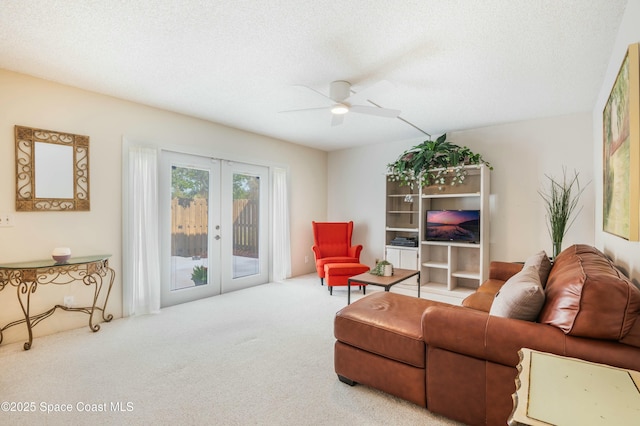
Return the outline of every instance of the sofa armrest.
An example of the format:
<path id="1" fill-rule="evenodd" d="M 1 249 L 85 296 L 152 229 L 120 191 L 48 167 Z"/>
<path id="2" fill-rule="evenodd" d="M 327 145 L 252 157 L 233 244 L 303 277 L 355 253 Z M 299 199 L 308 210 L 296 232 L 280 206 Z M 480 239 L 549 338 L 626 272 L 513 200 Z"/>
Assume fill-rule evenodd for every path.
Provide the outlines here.
<path id="1" fill-rule="evenodd" d="M 422 316 L 422 327 L 424 339 L 428 346 L 437 347 L 454 352 L 504 365 L 515 367 L 519 361 L 518 351 L 524 347 L 546 352 L 565 354 L 565 334 L 555 327 L 537 323 L 492 316 L 485 312 L 457 306 L 450 307 L 429 307 Z"/>
<path id="2" fill-rule="evenodd" d="M 523 264 L 519 263 L 504 262 L 498 261 L 493 261 L 490 263 L 489 278 L 496 280 L 506 281 L 514 275 L 522 270 Z"/>
<path id="3" fill-rule="evenodd" d="M 462 306 L 471 309 L 478 310 L 484 312 L 490 312 L 490 309 L 495 298 L 495 293 L 487 291 L 476 291 L 465 298 L 462 302 Z"/>
<path id="4" fill-rule="evenodd" d="M 489 312 L 495 295 L 506 281 L 522 269 L 523 264 L 494 261 L 490 263 L 489 278 L 483 282 L 477 290 L 462 301 L 462 306 L 480 311 Z"/>

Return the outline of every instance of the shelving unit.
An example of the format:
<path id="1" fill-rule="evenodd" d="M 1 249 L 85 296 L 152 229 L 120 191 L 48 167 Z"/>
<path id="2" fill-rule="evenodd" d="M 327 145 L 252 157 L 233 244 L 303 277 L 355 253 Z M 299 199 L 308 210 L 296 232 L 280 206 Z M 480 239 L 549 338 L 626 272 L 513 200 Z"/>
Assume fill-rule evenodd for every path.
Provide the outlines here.
<path id="1" fill-rule="evenodd" d="M 407 186 L 400 186 L 398 182 L 387 182 L 386 195 L 386 215 L 385 258 L 397 268 L 418 270 L 419 252 L 420 213 L 421 195 L 418 189 L 414 190 Z M 393 240 L 405 238 L 410 242 L 415 241 L 415 246 L 406 246 L 392 245 Z"/>
<path id="2" fill-rule="evenodd" d="M 489 171 L 487 165 L 467 166 L 467 174 L 463 184 L 451 185 L 434 185 L 412 190 L 406 186 L 401 186 L 396 182 L 387 182 L 386 242 L 385 257 L 395 266 L 410 269 L 421 269 L 421 291 L 462 298 L 474 291 L 488 277 L 489 263 L 489 195 L 490 190 Z M 427 210 L 480 210 L 480 242 L 474 243 L 447 241 L 429 241 L 425 239 L 426 215 Z M 396 237 L 415 238 L 418 242 L 418 248 L 398 247 L 390 243 Z M 415 255 L 416 262 L 409 264 L 408 250 Z"/>

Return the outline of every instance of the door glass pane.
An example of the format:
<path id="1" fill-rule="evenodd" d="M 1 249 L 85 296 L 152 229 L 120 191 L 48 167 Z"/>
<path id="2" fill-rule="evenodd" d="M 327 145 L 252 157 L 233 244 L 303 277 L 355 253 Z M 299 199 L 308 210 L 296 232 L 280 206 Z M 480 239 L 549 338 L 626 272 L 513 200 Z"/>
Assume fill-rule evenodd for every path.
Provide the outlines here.
<path id="1" fill-rule="evenodd" d="M 233 267 L 232 278 L 239 278 L 259 274 L 260 270 L 259 254 L 259 213 L 260 177 L 243 174 L 233 173 Z"/>
<path id="2" fill-rule="evenodd" d="M 210 171 L 186 167 L 172 166 L 171 187 L 171 283 L 170 290 L 174 291 L 201 285 L 207 285 L 209 281 L 208 236 L 209 185 Z"/>

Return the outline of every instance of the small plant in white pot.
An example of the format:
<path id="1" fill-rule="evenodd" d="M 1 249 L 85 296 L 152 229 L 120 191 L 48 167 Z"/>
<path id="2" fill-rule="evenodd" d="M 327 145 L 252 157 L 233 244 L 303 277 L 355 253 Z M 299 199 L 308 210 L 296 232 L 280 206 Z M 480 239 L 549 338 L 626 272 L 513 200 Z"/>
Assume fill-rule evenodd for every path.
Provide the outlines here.
<path id="1" fill-rule="evenodd" d="M 389 262 L 386 260 L 381 260 L 377 262 L 375 267 L 370 271 L 371 274 L 379 276 L 392 276 L 393 274 L 393 265 Z"/>

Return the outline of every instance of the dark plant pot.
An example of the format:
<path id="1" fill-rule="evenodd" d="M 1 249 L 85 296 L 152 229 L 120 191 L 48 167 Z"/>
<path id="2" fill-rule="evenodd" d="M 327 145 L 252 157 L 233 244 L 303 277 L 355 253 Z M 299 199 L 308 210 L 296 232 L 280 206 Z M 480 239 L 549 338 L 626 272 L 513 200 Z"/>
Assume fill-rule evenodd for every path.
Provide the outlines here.
<path id="1" fill-rule="evenodd" d="M 207 284 L 206 280 L 193 280 L 195 285 L 196 286 L 203 285 Z"/>

